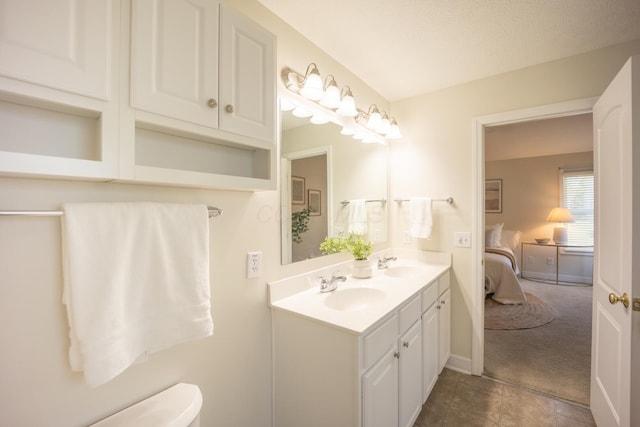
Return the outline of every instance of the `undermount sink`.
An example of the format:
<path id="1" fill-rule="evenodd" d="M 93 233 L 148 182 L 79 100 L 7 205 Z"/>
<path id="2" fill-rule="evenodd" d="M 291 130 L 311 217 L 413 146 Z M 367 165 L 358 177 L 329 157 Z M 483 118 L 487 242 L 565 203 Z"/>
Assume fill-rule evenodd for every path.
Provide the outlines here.
<path id="1" fill-rule="evenodd" d="M 417 274 L 421 271 L 421 267 L 411 266 L 394 266 L 386 269 L 384 272 L 385 275 L 391 277 L 396 278 L 400 278 L 409 277 Z"/>
<path id="2" fill-rule="evenodd" d="M 382 302 L 386 296 L 384 292 L 378 289 L 368 288 L 350 288 L 348 289 L 336 290 L 325 299 L 324 304 L 331 309 L 342 311 L 351 311 L 364 309 L 372 305 Z"/>

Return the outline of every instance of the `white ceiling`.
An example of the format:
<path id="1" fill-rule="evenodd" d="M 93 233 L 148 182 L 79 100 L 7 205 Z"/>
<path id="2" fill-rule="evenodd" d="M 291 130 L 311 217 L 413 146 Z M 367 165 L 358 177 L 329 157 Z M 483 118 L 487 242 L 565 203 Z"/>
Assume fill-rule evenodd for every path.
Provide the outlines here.
<path id="1" fill-rule="evenodd" d="M 389 101 L 395 101 L 462 83 L 640 38 L 640 0 L 257 0 L 355 74 Z M 320 69 L 326 75 L 332 71 Z"/>

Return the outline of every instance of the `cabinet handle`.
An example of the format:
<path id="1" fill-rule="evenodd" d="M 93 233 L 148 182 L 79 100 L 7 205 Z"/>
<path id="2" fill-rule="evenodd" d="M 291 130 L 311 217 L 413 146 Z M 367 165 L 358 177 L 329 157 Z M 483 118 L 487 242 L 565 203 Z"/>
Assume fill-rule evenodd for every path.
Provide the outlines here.
<path id="1" fill-rule="evenodd" d="M 398 352 L 394 352 L 393 356 L 398 359 L 400 358 L 400 353 Z"/>
<path id="2" fill-rule="evenodd" d="M 230 104 L 226 105 L 225 110 L 225 111 L 229 113 L 233 113 L 234 112 L 234 108 L 233 105 Z"/>
<path id="3" fill-rule="evenodd" d="M 403 345 L 405 348 L 409 348 L 410 344 L 410 343 L 405 341 L 404 343 L 403 341 Z"/>
<path id="4" fill-rule="evenodd" d="M 216 100 L 217 99 L 210 98 L 207 102 L 207 103 L 210 108 L 215 108 L 219 105 L 218 104 Z"/>

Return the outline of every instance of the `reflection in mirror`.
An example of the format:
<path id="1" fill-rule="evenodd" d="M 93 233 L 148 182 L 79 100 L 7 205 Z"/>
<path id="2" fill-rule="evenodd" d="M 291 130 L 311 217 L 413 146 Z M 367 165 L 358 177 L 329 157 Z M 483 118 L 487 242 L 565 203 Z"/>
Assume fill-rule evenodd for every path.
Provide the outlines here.
<path id="1" fill-rule="evenodd" d="M 310 124 L 309 120 L 294 117 L 291 112 L 281 112 L 282 124 L 281 146 L 282 164 L 282 263 L 286 264 L 320 256 L 319 244 L 328 236 L 335 236 L 342 232 L 350 232 L 359 216 L 353 209 L 359 205 L 358 200 L 370 200 L 365 206 L 364 225 L 368 238 L 376 244 L 387 240 L 387 207 L 385 201 L 387 194 L 387 168 L 388 146 L 376 143 L 366 144 L 341 134 L 338 126 L 331 122 L 321 125 Z"/>

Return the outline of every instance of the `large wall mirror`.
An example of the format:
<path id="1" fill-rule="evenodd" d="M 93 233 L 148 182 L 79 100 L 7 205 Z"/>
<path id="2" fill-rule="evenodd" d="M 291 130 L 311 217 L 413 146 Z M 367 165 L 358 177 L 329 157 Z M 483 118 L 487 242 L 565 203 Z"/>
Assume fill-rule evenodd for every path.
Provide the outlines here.
<path id="1" fill-rule="evenodd" d="M 282 263 L 286 264 L 322 256 L 319 246 L 326 236 L 333 236 L 350 230 L 350 219 L 362 219 L 362 214 L 358 215 L 352 210 L 352 206 L 361 205 L 358 201 L 365 200 L 366 234 L 372 242 L 377 243 L 387 241 L 387 180 L 388 146 L 377 143 L 366 144 L 340 133 L 340 127 L 331 122 L 320 125 L 310 123 L 308 118 L 297 118 L 290 112 L 281 112 L 281 156 L 282 176 L 281 183 L 282 205 Z"/>

